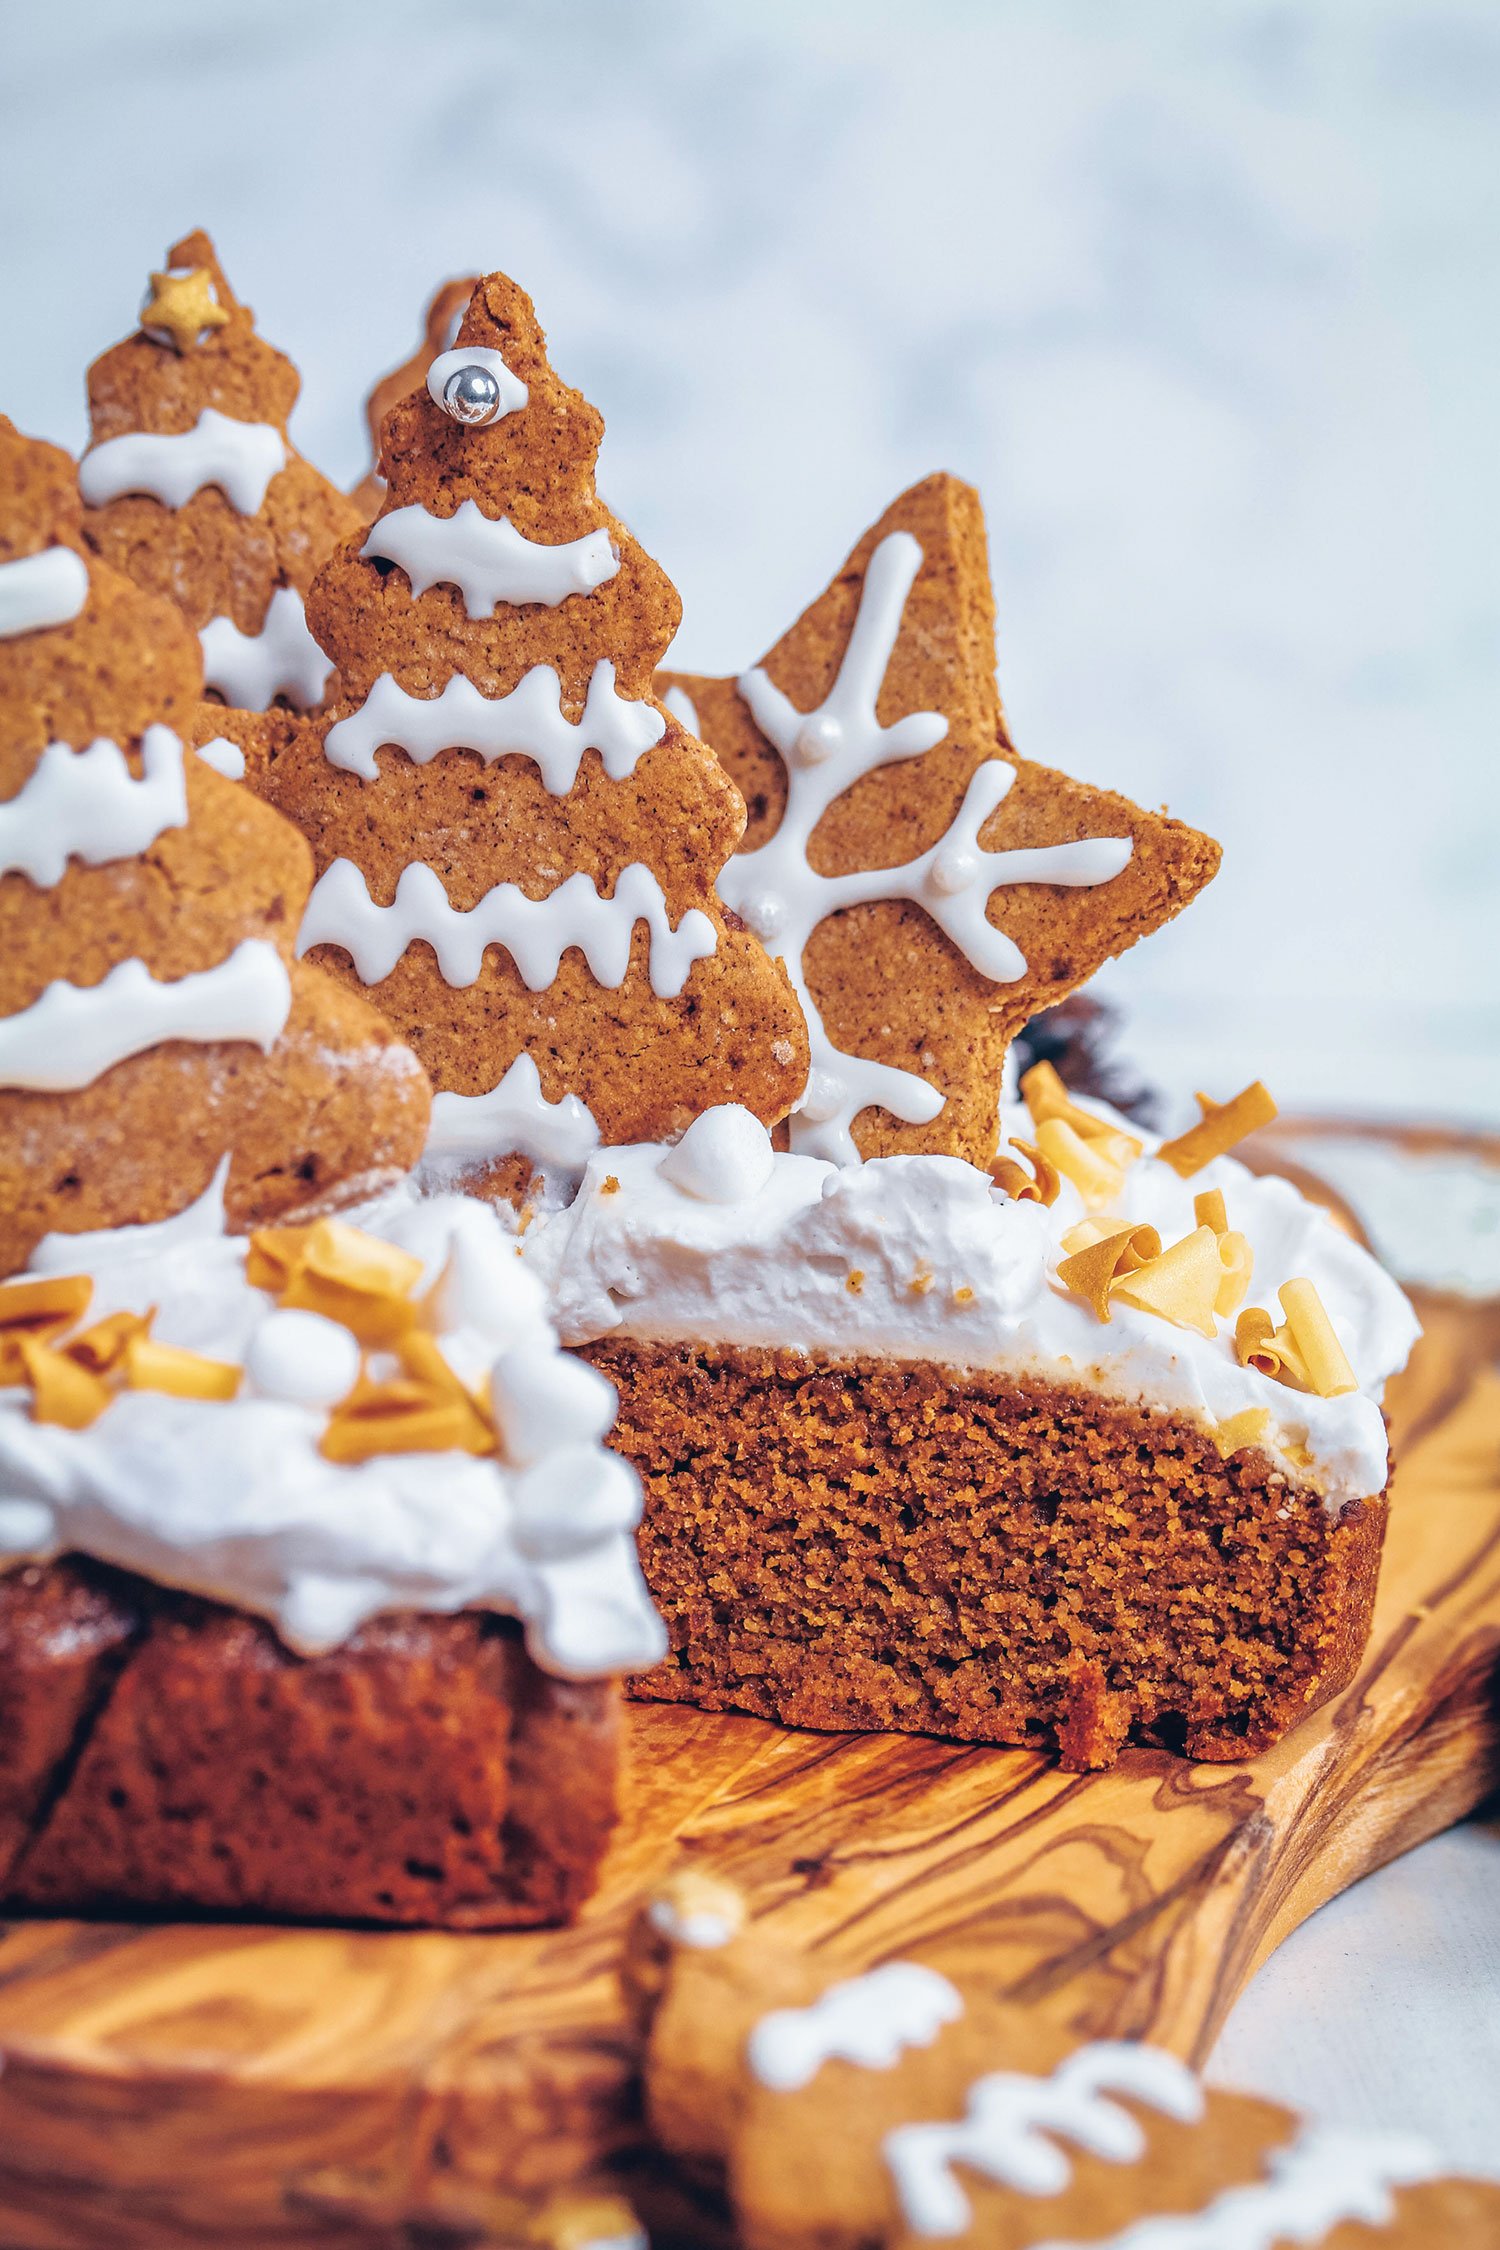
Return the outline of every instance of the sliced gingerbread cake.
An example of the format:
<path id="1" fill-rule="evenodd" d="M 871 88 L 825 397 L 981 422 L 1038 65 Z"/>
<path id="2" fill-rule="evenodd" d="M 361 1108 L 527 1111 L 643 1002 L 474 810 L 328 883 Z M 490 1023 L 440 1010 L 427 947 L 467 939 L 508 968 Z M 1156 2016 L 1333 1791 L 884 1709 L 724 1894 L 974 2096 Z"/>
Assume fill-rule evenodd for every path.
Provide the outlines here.
<path id="1" fill-rule="evenodd" d="M 638 1481 L 600 1442 L 615 1407 L 608 1383 L 558 1350 L 539 1292 L 497 1214 L 462 1196 L 419 1198 L 403 1180 L 424 1146 L 431 1090 L 417 1060 L 366 1001 L 294 957 L 311 856 L 291 825 L 186 748 L 202 689 L 199 648 L 181 617 L 86 552 L 68 457 L 0 425 L 0 1277 L 0 1579 L 0 1906 L 64 1911 L 154 1908 L 477 1926 L 548 1920 L 571 1912 L 589 1889 L 618 1808 L 617 1675 L 659 1656 L 664 1643 L 633 1554 Z"/>

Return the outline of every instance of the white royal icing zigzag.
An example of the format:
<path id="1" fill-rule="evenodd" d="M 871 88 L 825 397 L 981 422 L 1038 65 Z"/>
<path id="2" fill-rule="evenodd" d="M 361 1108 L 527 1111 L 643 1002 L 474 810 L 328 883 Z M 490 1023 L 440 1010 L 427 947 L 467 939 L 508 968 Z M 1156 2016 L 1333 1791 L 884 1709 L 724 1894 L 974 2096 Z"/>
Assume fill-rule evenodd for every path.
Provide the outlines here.
<path id="1" fill-rule="evenodd" d="M 83 457 L 78 474 L 79 488 L 86 505 L 98 507 L 130 493 L 151 496 L 175 511 L 206 486 L 217 486 L 239 515 L 254 516 L 263 507 L 270 481 L 286 466 L 288 448 L 280 432 L 272 425 L 239 421 L 207 406 L 192 429 L 176 434 L 133 431 L 98 444 Z"/>
<path id="2" fill-rule="evenodd" d="M 442 407 L 444 388 L 454 374 L 466 368 L 480 367 L 495 380 L 499 396 L 499 410 L 487 427 L 513 413 L 523 410 L 529 402 L 528 386 L 509 368 L 500 352 L 490 347 L 467 346 L 449 348 L 434 360 L 427 373 L 426 386 L 433 401 Z"/>
<path id="3" fill-rule="evenodd" d="M 375 905 L 360 869 L 342 857 L 323 873 L 310 896 L 298 942 L 299 954 L 325 942 L 347 951 L 361 980 L 368 985 L 386 978 L 412 942 L 423 939 L 433 947 L 443 979 L 458 988 L 476 982 L 489 944 L 509 952 L 528 990 L 543 991 L 555 981 L 563 954 L 574 946 L 582 951 L 597 982 L 618 989 L 628 969 L 634 924 L 645 920 L 650 933 L 650 978 L 654 994 L 668 999 L 679 994 L 695 961 L 713 954 L 717 946 L 713 923 L 699 908 L 688 909 L 674 933 L 660 885 L 649 869 L 637 861 L 620 871 L 612 898 L 603 897 L 581 870 L 542 900 L 532 900 L 514 883 L 499 884 L 467 911 L 454 908 L 436 871 L 419 861 L 404 868 L 391 907 Z"/>
<path id="4" fill-rule="evenodd" d="M 80 752 L 57 740 L 47 746 L 17 796 L 0 804 L 0 873 L 21 872 L 42 889 L 60 882 L 70 856 L 93 867 L 143 853 L 166 829 L 186 826 L 188 816 L 182 743 L 171 729 L 155 723 L 147 727 L 141 739 L 142 775 L 137 779 L 117 743 L 101 736 Z"/>
<path id="5" fill-rule="evenodd" d="M 697 709 L 691 697 L 679 686 L 674 685 L 668 688 L 663 698 L 664 705 L 691 734 L 701 739 Z"/>
<path id="6" fill-rule="evenodd" d="M 882 2149 L 907 2226 L 916 2234 L 938 2238 L 960 2235 L 972 2221 L 972 2208 L 953 2170 L 960 2164 L 1021 2193 L 1052 2196 L 1066 2188 L 1073 2172 L 1070 2160 L 1057 2141 L 1066 2140 L 1110 2162 L 1137 2162 L 1147 2146 L 1139 2120 L 1108 2096 L 1122 2093 L 1181 2122 L 1196 2123 L 1203 2114 L 1204 2096 L 1190 2070 L 1166 2052 L 1131 2042 L 1098 2042 L 1074 2052 L 1046 2079 L 1006 2071 L 985 2076 L 972 2085 L 963 2120 L 898 2126 L 883 2137 Z"/>
<path id="7" fill-rule="evenodd" d="M 214 618 L 200 632 L 206 687 L 220 693 L 232 708 L 267 711 L 279 694 L 298 709 L 309 709 L 321 700 L 334 667 L 307 627 L 302 599 L 294 587 L 283 585 L 274 590 L 259 633 L 244 635 L 227 615 Z"/>
<path id="8" fill-rule="evenodd" d="M 237 782 L 244 779 L 246 764 L 244 750 L 224 736 L 216 736 L 199 747 L 197 755 L 202 761 L 226 778 Z"/>
<path id="9" fill-rule="evenodd" d="M 0 564 L 0 640 L 69 622 L 82 612 L 88 593 L 87 564 L 72 548 L 58 545 Z"/>
<path id="10" fill-rule="evenodd" d="M 662 739 L 666 723 L 651 703 L 627 700 L 617 692 L 613 662 L 602 660 L 593 669 L 582 718 L 572 722 L 562 712 L 560 676 L 549 664 L 535 664 L 509 694 L 485 697 L 463 673 L 452 674 L 437 697 L 420 698 L 405 691 L 389 673 L 380 674 L 360 708 L 328 729 L 323 748 L 330 763 L 370 781 L 379 778 L 375 750 L 386 744 L 402 750 L 417 764 L 426 764 L 446 749 L 475 750 L 488 762 L 510 753 L 532 757 L 550 794 L 562 796 L 574 786 L 585 749 L 597 749 L 610 780 L 628 778 L 642 754 Z"/>
<path id="11" fill-rule="evenodd" d="M 283 1029 L 292 1005 L 290 979 L 278 952 L 265 940 L 246 939 L 216 967 L 171 981 L 157 981 L 139 958 L 119 963 L 97 986 L 81 987 L 64 980 L 54 981 L 30 1007 L 0 1022 L 0 1086 L 40 1092 L 74 1091 L 83 1088 L 128 1057 L 167 1042 L 250 1042 L 268 1052 Z"/>
<path id="12" fill-rule="evenodd" d="M 942 2027 L 963 2015 L 963 2000 L 950 1982 L 939 1973 L 919 1963 L 896 1961 L 856 1978 L 830 1986 L 810 2007 L 777 2010 L 758 2021 L 750 2035 L 746 2051 L 749 2068 L 760 2083 L 777 2092 L 798 2091 L 812 2082 L 826 2061 L 838 2058 L 870 2069 L 892 2069 L 908 2048 L 929 2046 Z"/>
<path id="13" fill-rule="evenodd" d="M 789 1123 L 792 1150 L 845 1164 L 859 1161 L 850 1128 L 862 1109 L 877 1104 L 907 1123 L 929 1123 L 944 1106 L 944 1096 L 917 1074 L 842 1052 L 829 1039 L 807 987 L 801 962 L 812 931 L 830 914 L 852 905 L 894 898 L 920 904 L 982 974 L 997 982 L 1015 981 L 1027 966 L 1013 942 L 987 920 L 990 894 L 1007 884 L 1040 883 L 1092 887 L 1116 876 L 1131 858 L 1132 839 L 1093 839 L 1030 850 L 986 850 L 978 842 L 979 830 L 1012 788 L 1016 770 L 1003 760 L 988 761 L 976 771 L 951 826 L 931 849 L 903 865 L 830 877 L 815 873 L 807 859 L 807 844 L 827 808 L 864 775 L 931 750 L 948 732 L 941 713 L 917 711 L 884 728 L 876 717 L 876 702 L 898 638 L 905 605 L 922 563 L 922 549 L 910 534 L 896 531 L 881 542 L 868 563 L 856 619 L 833 687 L 817 710 L 801 713 L 758 666 L 738 683 L 757 725 L 782 756 L 789 782 L 781 826 L 765 845 L 729 860 L 718 877 L 718 892 L 786 966 L 808 1021 L 812 1061 L 807 1093 Z"/>
<path id="14" fill-rule="evenodd" d="M 414 597 L 443 582 L 460 590 L 470 619 L 488 618 L 500 604 L 539 604 L 553 608 L 572 595 L 591 592 L 617 574 L 619 564 L 603 527 L 572 541 L 551 545 L 530 541 L 506 518 L 487 518 L 473 499 L 466 499 L 450 517 L 439 517 L 413 503 L 377 519 L 360 553 L 366 557 L 391 561 L 406 572 Z"/>
<path id="15" fill-rule="evenodd" d="M 1388 2226 L 1396 2214 L 1392 2190 L 1440 2177 L 1442 2166 L 1424 2144 L 1399 2136 L 1358 2134 L 1309 2125 L 1292 2144 L 1270 2153 L 1265 2163 L 1269 2179 L 1228 2190 L 1199 2212 L 1142 2218 L 1103 2242 L 1038 2245 L 1038 2250 L 1277 2250 L 1282 2244 L 1320 2244 L 1337 2225 L 1355 2221 L 1374 2227 Z"/>
<path id="16" fill-rule="evenodd" d="M 544 1171 L 552 1167 L 571 1173 L 580 1172 L 601 1140 L 598 1124 L 582 1099 L 570 1093 L 551 1103 L 542 1093 L 538 1067 L 531 1054 L 521 1053 L 490 1092 L 470 1097 L 445 1090 L 435 1094 L 423 1163 L 424 1173 L 455 1172 L 499 1156 L 518 1152 Z"/>

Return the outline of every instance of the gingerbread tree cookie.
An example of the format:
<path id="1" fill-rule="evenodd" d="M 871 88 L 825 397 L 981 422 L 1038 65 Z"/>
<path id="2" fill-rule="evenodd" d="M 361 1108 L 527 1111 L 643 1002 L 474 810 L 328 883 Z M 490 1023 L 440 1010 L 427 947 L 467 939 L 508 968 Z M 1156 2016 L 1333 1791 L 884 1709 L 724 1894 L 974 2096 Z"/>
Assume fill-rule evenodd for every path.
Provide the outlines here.
<path id="1" fill-rule="evenodd" d="M 676 1137 L 703 1109 L 733 1099 L 769 1123 L 785 1114 L 807 1080 L 806 1029 L 785 974 L 715 897 L 712 880 L 743 832 L 744 804 L 717 760 L 651 697 L 651 678 L 679 618 L 674 588 L 597 496 L 592 469 L 603 429 L 598 413 L 553 373 L 530 300 L 503 275 L 490 275 L 473 294 L 456 346 L 385 420 L 381 453 L 391 483 L 381 517 L 326 564 L 313 587 L 308 617 L 340 669 L 339 701 L 273 758 L 262 786 L 312 841 L 320 875 L 301 929 L 301 950 L 368 993 L 422 1056 L 438 1088 L 433 1147 L 473 1184 L 508 1193 L 561 1141 L 580 1162 L 590 1144 Z"/>
<path id="2" fill-rule="evenodd" d="M 380 464 L 381 432 L 387 413 L 411 392 L 422 385 L 434 360 L 455 344 L 461 319 L 480 277 L 468 276 L 447 280 L 432 294 L 423 316 L 421 340 L 413 354 L 373 385 L 364 405 L 371 446 L 371 466 L 350 496 L 366 521 L 377 514 L 384 500 L 387 485 Z"/>
<path id="3" fill-rule="evenodd" d="M 756 668 L 734 681 L 664 673 L 658 683 L 675 715 L 702 731 L 744 793 L 752 815 L 740 854 L 721 874 L 719 892 L 788 967 L 810 1021 L 813 1077 L 789 1132 L 793 1148 L 837 1160 L 928 1149 L 987 1165 L 996 1151 L 998 1091 L 1006 1046 L 1024 1023 L 1187 904 L 1218 867 L 1218 846 L 1189 828 L 1018 757 L 1007 734 L 994 677 L 994 614 L 981 505 L 969 486 L 940 474 L 907 491 L 863 538 L 831 585 Z"/>
<path id="4" fill-rule="evenodd" d="M 715 1905 L 697 1903 L 707 1879 L 691 1873 L 666 1884 L 649 1902 L 636 1943 L 669 1953 L 658 1972 L 645 2069 L 648 2114 L 656 2141 L 700 2184 L 727 2187 L 737 2240 L 749 2250 L 909 2250 L 928 2243 L 1146 2250 L 1262 2250 L 1284 2244 L 1488 2245 L 1500 2220 L 1500 2186 L 1452 2178 L 1431 2150 L 1401 2134 L 1358 2134 L 1322 2128 L 1267 2100 L 1203 2086 L 1175 2055 L 1134 2040 L 1079 2041 L 1062 2007 L 1022 2007 L 994 1996 L 990 1982 L 915 1960 L 891 1960 L 858 1974 L 776 1944 Z"/>
<path id="5" fill-rule="evenodd" d="M 209 700 L 237 711 L 316 708 L 329 688 L 333 668 L 307 628 L 303 602 L 319 564 L 361 521 L 357 507 L 296 452 L 286 430 L 300 384 L 291 362 L 255 334 L 253 313 L 233 295 L 208 236 L 199 230 L 172 247 L 165 272 L 153 273 L 138 331 L 94 361 L 88 381 L 92 442 L 79 471 L 87 539 L 101 558 L 146 590 L 176 603 L 200 638 Z M 258 734 L 215 712 L 201 732 L 258 745 Z"/>
<path id="6" fill-rule="evenodd" d="M 431 1098 L 420 1068 L 373 1009 L 293 957 L 297 924 L 313 878 L 307 846 L 275 812 L 184 749 L 202 694 L 197 645 L 175 608 L 144 593 L 88 552 L 71 460 L 0 419 L 0 1275 L 22 1265 L 40 1236 L 169 1218 L 204 1192 L 227 1157 L 227 1215 L 242 1228 L 407 1169 L 421 1151 Z"/>

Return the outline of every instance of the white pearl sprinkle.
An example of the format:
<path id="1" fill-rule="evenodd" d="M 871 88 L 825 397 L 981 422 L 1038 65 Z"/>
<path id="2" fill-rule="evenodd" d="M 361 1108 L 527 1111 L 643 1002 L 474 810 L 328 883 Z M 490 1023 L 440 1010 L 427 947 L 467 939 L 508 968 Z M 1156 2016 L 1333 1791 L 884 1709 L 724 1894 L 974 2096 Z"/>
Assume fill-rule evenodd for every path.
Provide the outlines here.
<path id="1" fill-rule="evenodd" d="M 845 747 L 846 736 L 843 722 L 831 712 L 821 712 L 809 716 L 798 730 L 792 745 L 792 756 L 798 764 L 809 766 L 825 762 Z"/>
<path id="2" fill-rule="evenodd" d="M 961 848 L 953 848 L 939 853 L 929 870 L 928 881 L 933 891 L 945 896 L 954 896 L 969 888 L 978 878 L 981 869 L 977 853 Z"/>

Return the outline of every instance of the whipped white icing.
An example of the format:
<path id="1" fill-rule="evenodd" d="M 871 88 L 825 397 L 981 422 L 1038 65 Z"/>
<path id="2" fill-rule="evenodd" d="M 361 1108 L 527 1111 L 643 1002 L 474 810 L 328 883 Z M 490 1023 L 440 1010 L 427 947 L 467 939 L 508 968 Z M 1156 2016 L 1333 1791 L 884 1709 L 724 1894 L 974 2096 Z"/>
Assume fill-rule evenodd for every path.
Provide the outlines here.
<path id="1" fill-rule="evenodd" d="M 1268 1444 L 1311 1470 L 1331 1511 L 1384 1488 L 1388 1449 L 1380 1402 L 1385 1381 L 1404 1364 L 1419 1329 L 1407 1300 L 1382 1268 L 1288 1183 L 1220 1157 L 1186 1182 L 1149 1153 L 1129 1167 L 1113 1217 L 1156 1226 L 1165 1245 L 1192 1231 L 1195 1194 L 1222 1190 L 1231 1227 L 1247 1235 L 1255 1260 L 1248 1301 L 1276 1312 L 1279 1285 L 1301 1274 L 1313 1280 L 1358 1379 L 1358 1391 L 1330 1399 L 1298 1393 L 1236 1362 L 1232 1318 L 1210 1340 L 1119 1302 L 1106 1325 L 1055 1281 L 1063 1236 L 1085 1213 L 1077 1192 L 1066 1180 L 1053 1207 L 1009 1200 L 981 1170 L 949 1156 L 905 1156 L 872 1160 L 850 1170 L 805 1154 L 771 1153 L 763 1128 L 751 1153 L 744 1111 L 726 1134 L 723 1112 L 706 1112 L 672 1150 L 648 1143 L 597 1151 L 570 1206 L 537 1216 L 524 1240 L 525 1259 L 545 1285 L 562 1340 L 573 1345 L 609 1335 L 909 1358 L 1072 1381 L 1215 1425 L 1247 1409 L 1269 1409 Z M 1028 1112 L 1003 1106 L 1003 1130 L 1030 1138 Z M 1087 1102 L 1090 1111 L 1135 1131 L 1102 1103 Z M 716 1177 L 721 1192 L 705 1197 L 704 1177 Z"/>
<path id="2" fill-rule="evenodd" d="M 330 1404 L 348 1388 L 355 1359 L 347 1332 L 315 1315 L 283 1309 L 245 1279 L 246 1242 L 223 1231 L 224 1167 L 200 1203 L 164 1224 L 45 1239 L 28 1271 L 93 1275 L 89 1319 L 155 1307 L 154 1337 L 247 1368 L 238 1397 L 225 1403 L 125 1390 L 87 1430 L 35 1423 L 25 1391 L 0 1388 L 0 1560 L 12 1562 L 78 1552 L 265 1617 L 297 1652 L 329 1650 L 379 1612 L 493 1609 L 521 1618 L 535 1660 L 565 1677 L 593 1677 L 653 1663 L 666 1641 L 639 1572 L 632 1535 L 641 1502 L 635 1474 L 599 1442 L 615 1411 L 611 1385 L 557 1350 L 538 1285 L 519 1262 L 514 1239 L 491 1208 L 457 1195 L 420 1200 L 406 1188 L 346 1216 L 423 1260 L 418 1296 L 437 1284 L 439 1348 L 466 1382 L 488 1382 L 505 1443 L 503 1461 L 451 1452 L 381 1456 L 353 1465 L 331 1463 L 318 1451 Z"/>

